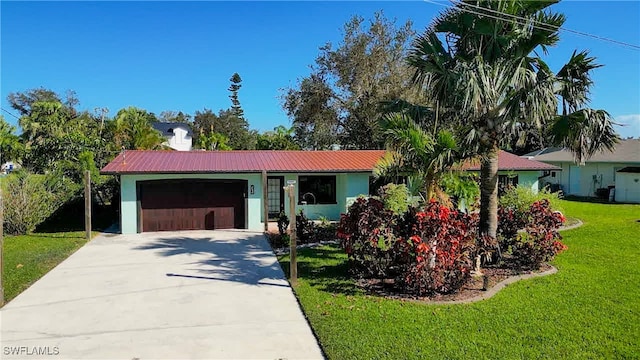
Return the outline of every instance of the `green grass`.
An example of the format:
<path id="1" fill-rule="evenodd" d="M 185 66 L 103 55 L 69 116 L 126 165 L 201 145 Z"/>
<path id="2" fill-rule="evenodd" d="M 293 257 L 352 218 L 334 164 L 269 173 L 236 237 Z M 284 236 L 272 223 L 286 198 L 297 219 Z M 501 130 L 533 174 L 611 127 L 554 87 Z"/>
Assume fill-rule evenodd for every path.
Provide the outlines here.
<path id="1" fill-rule="evenodd" d="M 5 296 L 5 302 L 11 300 L 79 248 L 86 243 L 84 232 L 68 232 L 66 233 L 39 233 L 30 235 L 8 236 L 4 238 L 4 270 L 3 277 Z"/>
<path id="2" fill-rule="evenodd" d="M 560 271 L 554 275 L 518 282 L 500 291 L 495 297 L 478 303 L 461 305 L 431 305 L 385 299 L 362 294 L 346 276 L 345 256 L 336 248 L 307 249 L 300 252 L 299 261 L 300 280 L 296 292 L 301 304 L 329 359 L 583 359 L 640 358 L 640 221 L 640 205 L 612 205 L 565 201 L 561 204 L 567 215 L 584 220 L 584 226 L 561 233 L 569 248 L 552 262 Z M 288 259 L 283 259 L 284 268 L 288 269 Z"/>

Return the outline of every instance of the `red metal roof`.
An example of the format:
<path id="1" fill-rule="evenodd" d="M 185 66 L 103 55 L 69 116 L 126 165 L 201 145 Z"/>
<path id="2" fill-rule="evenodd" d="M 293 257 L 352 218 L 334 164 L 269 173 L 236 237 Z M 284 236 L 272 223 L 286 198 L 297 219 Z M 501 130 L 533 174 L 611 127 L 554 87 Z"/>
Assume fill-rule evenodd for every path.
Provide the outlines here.
<path id="1" fill-rule="evenodd" d="M 260 172 L 264 170 L 271 172 L 371 172 L 376 162 L 385 154 L 383 150 L 347 150 L 343 151 L 176 151 L 126 151 L 120 154 L 100 171 L 105 174 L 147 173 L 217 173 Z"/>
<path id="2" fill-rule="evenodd" d="M 271 172 L 368 172 L 372 171 L 376 163 L 384 154 L 384 150 L 305 151 L 149 151 L 128 150 L 118 156 L 100 171 L 104 174 L 172 173 L 219 173 L 260 172 L 264 170 Z M 499 170 L 560 170 L 559 167 L 519 157 L 502 150 L 499 155 Z M 469 160 L 462 166 L 462 170 L 478 171 L 481 163 L 477 160 Z"/>
<path id="3" fill-rule="evenodd" d="M 498 167 L 500 171 L 514 171 L 521 170 L 525 171 L 542 170 L 561 170 L 560 167 L 537 161 L 521 157 L 502 150 L 500 150 L 498 157 Z M 480 171 L 480 160 L 476 158 L 475 159 L 469 160 L 463 163 L 461 167 L 462 170 L 471 171 Z"/>

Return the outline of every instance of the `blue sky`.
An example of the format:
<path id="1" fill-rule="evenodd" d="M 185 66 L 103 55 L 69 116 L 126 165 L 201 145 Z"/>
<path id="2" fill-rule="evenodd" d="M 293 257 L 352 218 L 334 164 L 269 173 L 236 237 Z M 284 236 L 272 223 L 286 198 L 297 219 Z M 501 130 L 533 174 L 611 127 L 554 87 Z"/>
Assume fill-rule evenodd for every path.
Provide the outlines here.
<path id="1" fill-rule="evenodd" d="M 237 71 L 243 79 L 240 100 L 252 128 L 268 130 L 280 124 L 291 124 L 280 106 L 280 90 L 296 83 L 297 79 L 308 74 L 320 46 L 327 42 L 338 43 L 342 36 L 341 27 L 353 14 L 369 18 L 381 8 L 387 16 L 402 22 L 411 18 L 416 29 L 422 30 L 443 7 L 423 1 L 383 2 L 93 2 L 2 2 L 0 3 L 1 37 L 0 94 L 3 108 L 10 109 L 6 98 L 9 93 L 43 86 L 63 94 L 68 88 L 76 91 L 83 109 L 108 107 L 112 115 L 121 108 L 132 105 L 160 114 L 163 110 L 180 110 L 191 114 L 204 108 L 218 109 L 230 107 L 227 90 L 230 76 Z M 574 49 L 587 49 L 605 66 L 594 73 L 595 86 L 592 95 L 592 107 L 605 109 L 619 121 L 631 124 L 620 131 L 623 136 L 640 136 L 640 51 L 564 32 L 561 43 L 550 51 L 547 60 L 555 71 L 567 60 Z M 640 45 L 640 1 L 566 1 L 553 6 L 568 17 L 565 27 L 633 44 Z M 7 120 L 15 123 L 15 119 L 3 112 Z"/>

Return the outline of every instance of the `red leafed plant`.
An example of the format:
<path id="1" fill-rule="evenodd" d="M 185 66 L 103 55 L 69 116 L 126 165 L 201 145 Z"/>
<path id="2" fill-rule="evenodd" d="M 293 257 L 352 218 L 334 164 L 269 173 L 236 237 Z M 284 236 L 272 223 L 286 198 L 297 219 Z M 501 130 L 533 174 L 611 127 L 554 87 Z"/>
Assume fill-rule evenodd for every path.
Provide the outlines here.
<path id="1" fill-rule="evenodd" d="M 548 200 L 544 199 L 532 204 L 527 215 L 527 222 L 525 228 L 525 232 L 518 233 L 512 247 L 513 258 L 524 267 L 537 268 L 544 262 L 552 260 L 558 253 L 568 248 L 560 241 L 562 238 L 557 229 L 566 221 L 562 213 L 552 210 Z"/>
<path id="2" fill-rule="evenodd" d="M 408 291 L 420 295 L 425 295 L 435 293 L 450 293 L 459 289 L 467 279 L 473 267 L 473 261 L 475 250 L 476 230 L 473 226 L 471 217 L 435 202 L 430 202 L 425 207 L 424 211 L 418 211 L 413 207 L 398 221 L 397 228 L 399 248 L 401 249 L 401 277 L 396 280 Z"/>
<path id="3" fill-rule="evenodd" d="M 342 214 L 336 233 L 348 256 L 352 273 L 358 277 L 369 278 L 390 278 L 394 260 L 393 248 L 395 244 L 395 237 L 393 231 L 393 225 L 395 221 L 395 217 L 392 211 L 386 209 L 381 201 L 374 198 L 359 198 L 350 206 L 347 214 Z"/>

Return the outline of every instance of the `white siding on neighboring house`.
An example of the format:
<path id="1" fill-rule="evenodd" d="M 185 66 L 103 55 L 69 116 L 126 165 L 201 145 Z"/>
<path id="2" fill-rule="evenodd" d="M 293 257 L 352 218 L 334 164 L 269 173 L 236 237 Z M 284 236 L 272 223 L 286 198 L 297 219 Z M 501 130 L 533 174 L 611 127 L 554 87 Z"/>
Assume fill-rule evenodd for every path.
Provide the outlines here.
<path id="1" fill-rule="evenodd" d="M 174 127 L 173 130 L 173 136 L 166 136 L 168 146 L 175 150 L 182 151 L 190 151 L 192 148 L 192 138 L 188 135 L 188 131 L 180 127 Z"/>
<path id="2" fill-rule="evenodd" d="M 584 196 L 588 197 L 595 196 L 596 189 L 616 185 L 616 176 L 621 173 L 616 174 L 616 171 L 628 165 L 623 163 L 587 163 L 582 166 L 578 166 L 571 162 L 560 162 L 544 161 L 546 162 L 561 167 L 562 171 L 557 172 L 555 177 L 548 176 L 543 179 L 544 183 L 560 184 L 564 193 L 568 195 Z"/>
<path id="3" fill-rule="evenodd" d="M 585 160 L 586 164 L 581 166 L 576 165 L 573 154 L 566 148 L 553 147 L 537 150 L 522 156 L 524 157 L 561 167 L 563 171 L 554 178 L 548 176 L 542 181 L 560 185 L 565 194 L 589 197 L 596 196 L 596 191 L 601 188 L 615 187 L 616 193 L 620 192 L 625 193 L 634 192 L 635 187 L 629 188 L 628 181 L 617 179 L 621 173 L 616 172 L 626 167 L 640 168 L 640 139 L 625 139 L 619 141 L 613 150 L 599 151 L 589 158 Z"/>
<path id="4" fill-rule="evenodd" d="M 616 175 L 616 183 L 615 202 L 640 203 L 640 173 L 634 173 L 618 172 Z"/>

